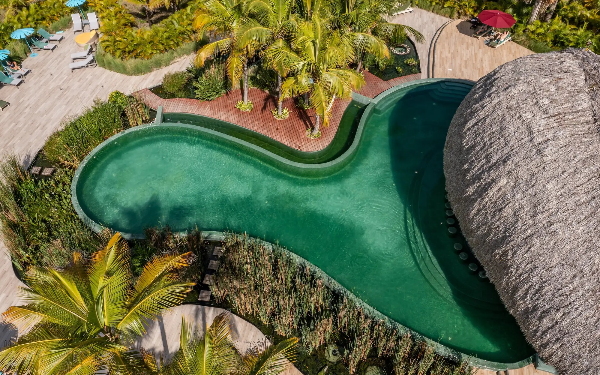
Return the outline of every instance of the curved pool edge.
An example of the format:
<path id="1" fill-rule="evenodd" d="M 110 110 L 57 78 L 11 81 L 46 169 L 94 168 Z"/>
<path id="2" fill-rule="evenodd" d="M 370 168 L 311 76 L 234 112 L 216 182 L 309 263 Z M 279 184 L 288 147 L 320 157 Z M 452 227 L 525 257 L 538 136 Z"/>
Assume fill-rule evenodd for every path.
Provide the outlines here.
<path id="1" fill-rule="evenodd" d="M 87 163 L 106 145 L 127 134 L 153 127 L 171 127 L 186 128 L 212 135 L 250 149 L 276 162 L 298 170 L 315 170 L 339 167 L 350 161 L 354 155 L 361 141 L 366 121 L 380 102 L 385 98 L 400 90 L 415 86 L 442 81 L 462 83 L 473 85 L 473 81 L 461 79 L 439 78 L 429 78 L 409 82 L 395 86 L 383 92 L 370 101 L 362 114 L 352 143 L 344 153 L 335 159 L 324 163 L 314 164 L 307 164 L 292 161 L 244 140 L 213 130 L 194 125 L 169 123 L 149 124 L 130 128 L 112 136 L 94 148 L 79 165 L 74 175 L 71 185 L 71 199 L 75 210 L 80 219 L 96 233 L 107 229 L 87 216 L 80 205 L 77 195 L 77 184 L 80 176 Z M 433 346 L 438 354 L 459 361 L 466 361 L 474 367 L 496 371 L 518 369 L 526 366 L 534 362 L 534 355 L 517 362 L 505 363 L 490 361 L 459 352 L 422 335 L 411 329 L 393 320 L 368 304 L 344 287 L 318 267 L 293 252 L 281 247 L 293 258 L 299 263 L 308 266 L 317 272 L 330 287 L 346 296 L 378 319 L 395 328 L 400 332 L 410 332 L 412 336 Z M 202 231 L 208 240 L 222 241 L 226 236 L 228 232 L 212 231 Z M 127 233 L 121 233 L 125 239 L 143 239 L 145 234 Z M 271 250 L 275 245 L 257 238 Z M 178 234 L 186 235 L 186 231 Z M 230 123 L 235 126 L 240 126 Z"/>

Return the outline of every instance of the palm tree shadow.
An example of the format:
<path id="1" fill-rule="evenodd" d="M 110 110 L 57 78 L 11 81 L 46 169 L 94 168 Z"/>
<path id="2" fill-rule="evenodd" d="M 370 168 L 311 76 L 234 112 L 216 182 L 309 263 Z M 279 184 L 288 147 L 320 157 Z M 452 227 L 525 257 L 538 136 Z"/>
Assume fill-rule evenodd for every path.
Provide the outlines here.
<path id="1" fill-rule="evenodd" d="M 9 346 L 17 340 L 18 334 L 18 329 L 14 325 L 4 322 L 0 322 L 0 349 L 3 349 Z"/>

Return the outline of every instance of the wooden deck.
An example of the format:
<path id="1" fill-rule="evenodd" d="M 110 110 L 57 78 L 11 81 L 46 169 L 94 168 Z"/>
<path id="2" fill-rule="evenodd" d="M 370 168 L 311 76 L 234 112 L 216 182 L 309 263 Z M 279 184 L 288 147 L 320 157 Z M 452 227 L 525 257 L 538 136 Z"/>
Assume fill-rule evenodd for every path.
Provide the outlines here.
<path id="1" fill-rule="evenodd" d="M 435 45 L 435 49 L 433 65 L 433 78 L 458 78 L 476 81 L 502 64 L 533 53 L 533 52 L 511 41 L 497 48 L 491 48 L 484 44 L 484 39 L 477 39 L 471 36 L 473 32 L 470 28 L 470 23 L 460 20 L 456 20 L 446 26 L 440 34 Z"/>
<path id="2" fill-rule="evenodd" d="M 81 113 L 86 108 L 92 105 L 96 98 L 106 100 L 110 92 L 118 90 L 126 94 L 161 83 L 164 73 L 183 70 L 190 64 L 190 57 L 183 57 L 173 64 L 143 76 L 128 76 L 112 72 L 99 67 L 78 69 L 72 72 L 69 67 L 71 53 L 84 50 L 75 43 L 72 31 L 68 30 L 63 33 L 64 38 L 53 52 L 47 51 L 38 52 L 38 56 L 34 58 L 29 57 L 23 62 L 23 66 L 31 70 L 24 82 L 18 87 L 2 85 L 0 89 L 0 99 L 10 102 L 11 106 L 0 112 L 0 158 L 7 154 L 12 153 L 21 157 L 25 164 L 29 164 L 32 158 L 43 145 L 48 137 L 61 126 L 62 122 Z"/>

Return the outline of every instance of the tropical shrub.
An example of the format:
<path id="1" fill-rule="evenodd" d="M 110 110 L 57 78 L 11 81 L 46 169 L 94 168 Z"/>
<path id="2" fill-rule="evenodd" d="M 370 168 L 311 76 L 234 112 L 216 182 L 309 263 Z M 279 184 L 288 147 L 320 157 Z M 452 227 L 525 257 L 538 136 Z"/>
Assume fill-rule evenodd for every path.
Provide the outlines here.
<path id="1" fill-rule="evenodd" d="M 48 160 L 56 165 L 61 165 L 72 168 L 76 168 L 89 152 L 104 140 L 124 129 L 121 117 L 122 110 L 117 104 L 109 103 L 97 102 L 81 116 L 71 121 L 61 130 L 51 135 L 44 147 L 43 151 Z"/>
<path id="2" fill-rule="evenodd" d="M 162 86 L 164 91 L 170 94 L 175 97 L 186 97 L 186 86 L 189 81 L 192 77 L 191 74 L 186 71 L 181 72 L 177 72 L 164 74 Z"/>
<path id="3" fill-rule="evenodd" d="M 343 348 L 342 358 L 351 374 L 357 373 L 360 363 L 371 357 L 385 358 L 395 369 L 395 374 L 439 374 L 443 373 L 470 374 L 470 367 L 465 364 L 457 364 L 435 353 L 432 347 L 404 328 L 382 319 L 348 292 L 333 286 L 335 282 L 283 249 L 260 241 L 232 234 L 227 237 L 224 244 L 224 254 L 215 284 L 211 289 L 219 303 L 225 303 L 236 312 L 271 328 L 276 335 L 287 337 L 298 336 L 307 355 L 313 355 L 326 344 L 334 343 Z M 315 373 L 302 368 L 300 363 L 300 370 L 306 373 Z"/>
<path id="4" fill-rule="evenodd" d="M 137 58 L 125 59 L 117 58 L 104 51 L 102 45 L 99 45 L 95 57 L 98 65 L 106 69 L 119 73 L 127 75 L 142 75 L 170 64 L 179 57 L 193 53 L 196 50 L 197 42 L 189 42 L 173 50 L 163 53 L 155 55 L 148 59 Z"/>
<path id="5" fill-rule="evenodd" d="M 122 6 L 118 0 L 93 0 L 89 3 L 97 12 L 102 22 L 100 30 L 103 34 L 100 40 L 103 51 L 118 59 L 126 60 L 135 58 L 147 60 L 156 55 L 171 51 L 194 40 L 195 33 L 192 28 L 192 24 L 196 7 L 194 1 L 185 8 L 176 12 L 166 19 L 150 28 L 135 28 L 135 18 Z"/>
<path id="6" fill-rule="evenodd" d="M 196 98 L 202 101 L 208 101 L 213 100 L 223 95 L 227 92 L 228 88 L 227 78 L 226 78 L 223 64 L 214 64 L 209 68 L 204 71 L 204 72 L 193 84 L 195 91 Z"/>

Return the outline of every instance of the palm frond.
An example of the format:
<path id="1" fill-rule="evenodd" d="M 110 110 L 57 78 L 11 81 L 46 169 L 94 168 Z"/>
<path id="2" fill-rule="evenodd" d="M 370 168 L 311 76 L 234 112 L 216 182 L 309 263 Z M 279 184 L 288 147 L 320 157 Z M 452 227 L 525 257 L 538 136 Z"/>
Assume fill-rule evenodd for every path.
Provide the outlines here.
<path id="1" fill-rule="evenodd" d="M 202 47 L 197 53 L 195 60 L 195 64 L 200 67 L 204 65 L 205 61 L 209 58 L 217 54 L 222 53 L 226 53 L 230 51 L 232 46 L 232 39 L 226 38 L 208 44 Z"/>
<path id="2" fill-rule="evenodd" d="M 295 361 L 296 347 L 298 340 L 297 338 L 291 338 L 269 347 L 263 351 L 251 351 L 243 357 L 243 362 L 245 368 L 244 375 L 277 375 L 284 371 L 290 364 Z"/>

